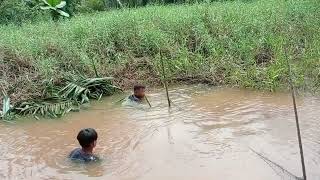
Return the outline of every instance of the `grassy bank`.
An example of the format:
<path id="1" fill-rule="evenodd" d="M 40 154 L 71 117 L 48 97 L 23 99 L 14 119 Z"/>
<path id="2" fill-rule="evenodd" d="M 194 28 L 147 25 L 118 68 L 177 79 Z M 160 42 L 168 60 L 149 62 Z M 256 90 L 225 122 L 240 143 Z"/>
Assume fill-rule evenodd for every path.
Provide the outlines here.
<path id="1" fill-rule="evenodd" d="M 156 85 L 160 83 L 159 67 L 161 56 L 165 61 L 167 77 L 171 82 L 206 83 L 217 85 L 222 84 L 270 90 L 274 90 L 286 86 L 287 71 L 285 49 L 292 61 L 292 66 L 297 86 L 310 89 L 320 86 L 320 3 L 316 0 L 280 0 L 270 1 L 229 2 L 194 5 L 164 6 L 158 6 L 135 9 L 128 9 L 80 16 L 56 23 L 48 22 L 19 26 L 0 26 L 0 75 L 2 88 L 12 92 L 11 97 L 15 101 L 40 96 L 44 88 L 44 80 L 52 79 L 56 83 L 67 75 L 84 75 L 88 77 L 95 77 L 94 63 L 98 73 L 102 76 L 113 76 L 121 87 L 127 87 L 137 82 L 142 82 L 148 85 Z"/>

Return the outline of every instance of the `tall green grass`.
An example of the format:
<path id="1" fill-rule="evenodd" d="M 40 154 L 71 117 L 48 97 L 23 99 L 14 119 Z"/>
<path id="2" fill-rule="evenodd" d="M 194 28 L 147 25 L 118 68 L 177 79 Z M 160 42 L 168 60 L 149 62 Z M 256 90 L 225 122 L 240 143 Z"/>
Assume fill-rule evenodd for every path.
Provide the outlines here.
<path id="1" fill-rule="evenodd" d="M 43 79 L 58 78 L 66 74 L 82 74 L 93 77 L 95 73 L 93 61 L 99 74 L 103 76 L 115 76 L 121 86 L 129 85 L 135 82 L 158 83 L 160 68 L 160 52 L 165 58 L 166 71 L 168 75 L 167 79 L 172 82 L 181 81 L 196 83 L 200 82 L 218 85 L 222 84 L 270 90 L 274 90 L 287 86 L 287 71 L 285 51 L 287 51 L 293 64 L 294 79 L 297 86 L 301 88 L 311 88 L 320 86 L 320 3 L 316 0 L 276 0 L 262 1 L 242 2 L 238 1 L 228 2 L 217 2 L 209 4 L 161 6 L 152 6 L 144 8 L 119 10 L 78 16 L 69 20 L 65 20 L 58 23 L 48 22 L 42 22 L 35 24 L 26 24 L 21 27 L 13 26 L 0 26 L 0 55 L 3 48 L 10 49 L 20 58 L 30 62 L 34 68 L 33 74 L 38 73 L 37 78 Z M 3 75 L 3 79 L 11 79 Z M 26 76 L 25 72 L 20 76 Z"/>

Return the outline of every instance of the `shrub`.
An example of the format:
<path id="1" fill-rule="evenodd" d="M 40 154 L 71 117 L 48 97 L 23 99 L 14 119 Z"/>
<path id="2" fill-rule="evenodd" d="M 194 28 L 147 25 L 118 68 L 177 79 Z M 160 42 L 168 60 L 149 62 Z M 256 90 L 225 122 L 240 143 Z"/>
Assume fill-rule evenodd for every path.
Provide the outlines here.
<path id="1" fill-rule="evenodd" d="M 104 0 L 82 0 L 80 4 L 77 9 L 80 13 L 83 12 L 88 12 L 101 11 L 105 10 L 105 7 Z"/>
<path id="2" fill-rule="evenodd" d="M 30 1 L 32 0 L 27 1 L 21 0 L 4 0 L 0 1 L 0 24 L 8 24 L 12 23 L 21 25 L 24 22 L 30 21 L 34 21 L 35 20 L 43 15 L 39 9 L 39 8 L 36 1 Z"/>

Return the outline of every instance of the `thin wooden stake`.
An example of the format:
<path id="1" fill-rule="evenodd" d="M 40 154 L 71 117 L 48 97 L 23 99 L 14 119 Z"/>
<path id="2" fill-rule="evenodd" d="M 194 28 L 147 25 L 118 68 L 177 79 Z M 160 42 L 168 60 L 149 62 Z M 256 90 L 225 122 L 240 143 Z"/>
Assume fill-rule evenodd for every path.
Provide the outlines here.
<path id="1" fill-rule="evenodd" d="M 151 104 L 148 99 L 146 95 L 145 97 L 145 101 L 146 100 L 150 108 L 152 107 Z"/>
<path id="2" fill-rule="evenodd" d="M 97 71 L 95 63 L 93 59 L 92 60 L 92 65 L 94 69 L 95 75 L 97 77 L 99 77 L 99 75 Z"/>
<path id="3" fill-rule="evenodd" d="M 160 57 L 162 69 L 163 83 L 165 87 L 167 99 L 169 108 L 171 108 L 171 103 L 169 95 L 167 82 L 165 70 L 164 64 L 161 53 L 160 56 Z"/>
<path id="4" fill-rule="evenodd" d="M 295 92 L 292 79 L 292 73 L 290 64 L 289 59 L 286 54 L 287 62 L 287 63 L 289 74 L 289 81 L 291 92 L 293 105 L 295 116 L 296 125 L 298 140 L 299 144 L 300 154 L 302 168 L 303 176 L 303 180 L 307 180 L 306 170 L 305 165 L 303 149 L 303 145 L 302 144 L 300 128 L 298 114 L 297 107 L 296 103 Z"/>

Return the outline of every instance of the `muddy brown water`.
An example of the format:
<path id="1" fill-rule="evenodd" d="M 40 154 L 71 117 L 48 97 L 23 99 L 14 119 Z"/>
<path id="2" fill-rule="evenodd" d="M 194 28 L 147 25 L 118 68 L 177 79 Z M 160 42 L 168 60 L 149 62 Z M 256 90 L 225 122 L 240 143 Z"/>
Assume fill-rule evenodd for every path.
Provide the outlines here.
<path id="1" fill-rule="evenodd" d="M 124 95 L 108 97 L 99 102 L 95 102 L 91 107 L 78 113 L 72 113 L 61 119 L 49 120 L 23 120 L 13 123 L 0 123 L 0 179 L 90 179 L 125 180 L 211 180 L 215 179 L 224 180 L 271 180 L 290 179 L 275 170 L 262 159 L 250 150 L 251 148 L 267 157 L 297 176 L 302 177 L 295 125 L 290 95 L 285 93 L 267 93 L 238 89 L 201 87 L 178 87 L 170 91 L 171 97 L 174 103 L 172 109 L 168 111 L 164 92 L 159 90 L 153 90 L 148 94 L 153 107 L 128 108 L 113 104 Z M 312 96 L 299 96 L 298 103 L 305 154 L 307 173 L 310 180 L 320 180 L 320 98 Z M 97 147 L 95 152 L 103 159 L 101 163 L 85 165 L 74 164 L 65 159 L 69 152 L 78 145 L 75 137 L 80 128 L 91 127 L 96 129 L 99 135 Z"/>

